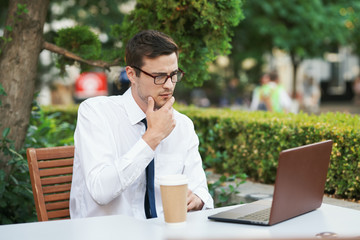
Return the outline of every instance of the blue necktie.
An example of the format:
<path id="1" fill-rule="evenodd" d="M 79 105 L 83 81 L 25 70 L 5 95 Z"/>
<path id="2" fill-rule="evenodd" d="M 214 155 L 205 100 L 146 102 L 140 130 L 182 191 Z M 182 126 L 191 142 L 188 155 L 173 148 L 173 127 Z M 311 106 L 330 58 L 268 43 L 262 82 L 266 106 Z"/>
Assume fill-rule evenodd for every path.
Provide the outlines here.
<path id="1" fill-rule="evenodd" d="M 156 218 L 157 216 L 155 202 L 154 182 L 154 159 L 153 159 L 146 168 L 146 189 L 144 205 L 145 213 L 147 218 Z M 147 129 L 147 121 L 145 117 L 144 119 L 140 121 L 145 124 L 145 129 Z"/>

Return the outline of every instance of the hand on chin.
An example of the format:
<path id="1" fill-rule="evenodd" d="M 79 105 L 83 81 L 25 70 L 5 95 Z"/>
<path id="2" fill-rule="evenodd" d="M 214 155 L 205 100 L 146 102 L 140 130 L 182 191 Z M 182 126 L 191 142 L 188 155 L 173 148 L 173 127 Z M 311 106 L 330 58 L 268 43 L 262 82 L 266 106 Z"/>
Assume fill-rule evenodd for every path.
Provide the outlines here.
<path id="1" fill-rule="evenodd" d="M 172 95 L 159 95 L 159 96 L 155 101 L 155 109 L 160 109 L 163 105 L 164 107 L 165 103 L 171 99 Z"/>

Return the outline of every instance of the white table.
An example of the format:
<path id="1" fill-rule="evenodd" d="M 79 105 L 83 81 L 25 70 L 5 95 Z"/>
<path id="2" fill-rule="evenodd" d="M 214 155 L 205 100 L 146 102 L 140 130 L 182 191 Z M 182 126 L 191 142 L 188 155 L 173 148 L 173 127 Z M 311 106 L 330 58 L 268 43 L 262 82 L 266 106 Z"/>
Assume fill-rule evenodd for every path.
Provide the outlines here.
<path id="1" fill-rule="evenodd" d="M 123 215 L 115 215 L 113 216 L 97 217 L 69 220 L 61 220 L 42 222 L 5 225 L 0 226 L 0 239 L 3 240 L 100 240 L 145 239 L 164 239 L 162 228 L 154 225 L 145 220 L 139 220 Z"/>
<path id="2" fill-rule="evenodd" d="M 203 239 L 260 238 L 314 238 L 317 233 L 324 232 L 334 232 L 340 237 L 351 237 L 360 236 L 360 211 L 324 204 L 319 209 L 273 226 L 254 226 L 241 224 L 217 222 L 208 220 L 207 216 L 233 207 L 220 208 L 211 210 L 194 212 L 188 213 L 187 222 L 184 226 L 173 227 L 165 224 L 162 217 L 149 220 L 139 220 L 129 217 L 120 215 L 71 220 L 64 220 L 44 222 L 19 224 L 5 225 L 0 226 L 0 240 L 18 239 L 39 240 L 57 239 L 66 240 L 78 239 L 91 240 L 149 239 L 153 240 L 162 239 L 172 239 L 199 238 Z"/>
<path id="3" fill-rule="evenodd" d="M 226 223 L 213 221 L 206 219 L 209 215 L 232 208 L 237 206 L 214 209 L 214 210 L 189 213 L 187 217 L 187 224 L 183 227 L 177 227 L 166 226 L 162 218 L 149 220 L 164 229 L 164 235 L 168 238 L 196 238 L 208 239 L 241 238 L 315 238 L 318 233 L 327 232 L 331 232 L 336 233 L 338 237 L 360 237 L 360 211 L 326 204 L 322 204 L 321 208 L 311 212 L 283 222 L 277 224 L 272 226 L 260 226 L 231 223 Z"/>

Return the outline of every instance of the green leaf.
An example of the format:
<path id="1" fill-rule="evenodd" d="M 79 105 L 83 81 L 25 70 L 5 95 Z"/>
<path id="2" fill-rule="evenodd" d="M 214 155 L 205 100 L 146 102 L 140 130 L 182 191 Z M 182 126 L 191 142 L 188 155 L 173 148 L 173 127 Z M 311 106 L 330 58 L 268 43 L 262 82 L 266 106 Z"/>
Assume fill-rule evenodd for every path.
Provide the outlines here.
<path id="1" fill-rule="evenodd" d="M 224 195 L 220 195 L 219 197 L 219 201 L 222 203 L 227 202 L 229 198 L 228 196 Z"/>
<path id="2" fill-rule="evenodd" d="M 20 183 L 18 181 L 14 176 L 10 175 L 10 177 L 15 185 L 18 185 Z"/>
<path id="3" fill-rule="evenodd" d="M 4 88 L 3 87 L 1 83 L 0 84 L 0 95 L 2 95 L 6 96 L 7 95 Z"/>
<path id="4" fill-rule="evenodd" d="M 7 25 L 5 28 L 7 28 L 5 29 L 11 32 L 13 30 L 12 26 Z"/>
<path id="5" fill-rule="evenodd" d="M 227 178 L 225 175 L 222 175 L 219 180 L 221 182 L 225 182 Z"/>
<path id="6" fill-rule="evenodd" d="M 3 138 L 6 138 L 8 135 L 10 131 L 10 128 L 8 127 L 4 129 L 2 134 Z"/>
<path id="7" fill-rule="evenodd" d="M 1 200 L 4 193 L 6 185 L 6 183 L 5 179 L 6 175 L 4 170 L 0 169 L 0 198 Z"/>

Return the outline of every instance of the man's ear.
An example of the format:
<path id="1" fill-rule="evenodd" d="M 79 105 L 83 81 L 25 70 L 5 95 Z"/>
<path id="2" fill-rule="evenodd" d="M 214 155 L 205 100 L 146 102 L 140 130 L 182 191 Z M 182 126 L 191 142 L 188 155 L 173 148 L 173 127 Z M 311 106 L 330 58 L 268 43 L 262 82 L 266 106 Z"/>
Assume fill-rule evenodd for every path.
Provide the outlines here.
<path id="1" fill-rule="evenodd" d="M 134 69 L 129 66 L 126 66 L 125 70 L 126 70 L 127 75 L 129 79 L 132 84 L 135 83 L 136 75 L 136 73 Z"/>

